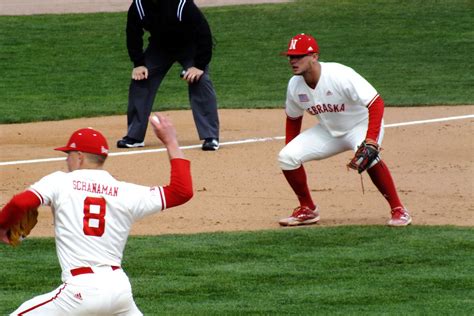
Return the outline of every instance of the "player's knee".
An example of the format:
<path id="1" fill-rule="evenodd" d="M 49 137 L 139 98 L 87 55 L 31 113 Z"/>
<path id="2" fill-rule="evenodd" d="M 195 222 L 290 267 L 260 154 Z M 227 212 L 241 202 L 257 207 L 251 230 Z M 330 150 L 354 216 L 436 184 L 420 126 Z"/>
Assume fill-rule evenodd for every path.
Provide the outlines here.
<path id="1" fill-rule="evenodd" d="M 300 161 L 293 156 L 285 147 L 279 152 L 278 157 L 278 161 L 281 169 L 284 170 L 292 170 L 296 169 L 301 165 L 301 161 Z"/>

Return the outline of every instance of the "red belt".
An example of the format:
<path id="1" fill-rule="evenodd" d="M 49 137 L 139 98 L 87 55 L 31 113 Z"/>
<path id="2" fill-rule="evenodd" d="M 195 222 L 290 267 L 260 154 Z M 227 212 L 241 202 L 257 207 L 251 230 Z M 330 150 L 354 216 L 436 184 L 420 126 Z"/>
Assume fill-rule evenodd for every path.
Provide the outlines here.
<path id="1" fill-rule="evenodd" d="M 89 274 L 94 273 L 94 272 L 91 267 L 81 267 L 79 268 L 71 269 L 70 272 L 72 276 L 75 276 L 85 274 Z M 118 266 L 111 266 L 111 269 L 114 271 L 121 268 Z"/>

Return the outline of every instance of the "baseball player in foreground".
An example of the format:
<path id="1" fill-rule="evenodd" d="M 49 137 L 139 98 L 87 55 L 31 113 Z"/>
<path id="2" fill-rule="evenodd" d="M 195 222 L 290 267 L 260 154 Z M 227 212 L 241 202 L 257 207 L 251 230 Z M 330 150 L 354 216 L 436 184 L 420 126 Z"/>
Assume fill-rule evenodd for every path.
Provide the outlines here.
<path id="1" fill-rule="evenodd" d="M 290 39 L 286 53 L 294 75 L 289 81 L 286 102 L 286 145 L 280 152 L 278 157 L 279 163 L 285 177 L 298 198 L 300 205 L 293 212 L 291 216 L 280 220 L 280 225 L 285 226 L 303 225 L 317 223 L 320 219 L 319 209 L 311 197 L 303 164 L 312 160 L 321 160 L 348 150 L 355 150 L 355 156 L 347 166 L 361 173 L 366 170 L 374 184 L 390 204 L 391 218 L 388 222 L 388 226 L 408 226 L 412 220 L 399 198 L 390 171 L 379 155 L 379 151 L 384 133 L 383 121 L 384 101 L 371 84 L 351 68 L 337 63 L 319 62 L 319 45 L 311 35 L 299 34 Z M 304 111 L 318 118 L 320 123 L 300 133 Z"/>
<path id="2" fill-rule="evenodd" d="M 193 195 L 190 161 L 186 160 L 179 146 L 174 126 L 166 117 L 158 114 L 149 120 L 155 133 L 167 149 L 171 167 L 170 185 L 149 187 L 118 181 L 103 169 L 109 148 L 106 139 L 99 131 L 89 128 L 81 129 L 73 133 L 66 146 L 55 149 L 67 153 L 67 160 L 68 173 L 58 171 L 44 177 L 25 191 L 15 196 L 4 206 L 0 215 L 0 236 L 3 241 L 9 243 L 9 228 L 17 222 L 28 210 L 37 208 L 41 205 L 50 205 L 54 215 L 55 237 L 57 253 L 62 271 L 63 284 L 53 291 L 36 297 L 22 304 L 12 315 L 142 315 L 134 301 L 129 280 L 121 265 L 125 245 L 133 222 L 143 217 L 187 202 Z"/>

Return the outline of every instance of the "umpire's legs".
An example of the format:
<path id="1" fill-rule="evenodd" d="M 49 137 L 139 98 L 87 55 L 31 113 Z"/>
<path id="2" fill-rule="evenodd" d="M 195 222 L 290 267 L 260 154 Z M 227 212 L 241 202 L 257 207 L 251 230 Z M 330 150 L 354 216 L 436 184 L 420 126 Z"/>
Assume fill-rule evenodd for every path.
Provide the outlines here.
<path id="1" fill-rule="evenodd" d="M 139 141 L 143 141 L 145 137 L 148 124 L 148 119 L 151 113 L 155 97 L 161 83 L 173 63 L 173 61 L 167 56 L 159 52 L 148 49 L 146 52 L 146 66 L 148 69 L 148 79 L 140 80 L 131 80 L 129 91 L 127 118 L 128 129 L 127 136 L 135 139 Z"/>
<path id="2" fill-rule="evenodd" d="M 200 139 L 211 138 L 219 138 L 219 123 L 217 102 L 216 95 L 212 82 L 209 76 L 208 68 L 207 66 L 199 81 L 188 86 L 188 92 L 193 116 L 198 133 Z"/>

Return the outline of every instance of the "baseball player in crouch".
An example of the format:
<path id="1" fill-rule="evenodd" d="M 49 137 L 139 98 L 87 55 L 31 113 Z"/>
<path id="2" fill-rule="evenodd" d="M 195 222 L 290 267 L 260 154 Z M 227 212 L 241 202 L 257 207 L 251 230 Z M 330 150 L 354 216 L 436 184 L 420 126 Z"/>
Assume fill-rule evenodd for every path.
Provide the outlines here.
<path id="1" fill-rule="evenodd" d="M 294 76 L 289 80 L 286 102 L 286 146 L 279 152 L 278 160 L 284 175 L 297 197 L 300 204 L 293 212 L 291 216 L 280 220 L 279 225 L 290 226 L 312 224 L 319 221 L 320 215 L 318 207 L 313 201 L 308 188 L 306 174 L 303 165 L 307 161 L 324 159 L 348 150 L 353 150 L 357 153 L 347 166 L 362 172 L 366 170 L 374 184 L 390 204 L 391 218 L 388 222 L 388 226 L 405 226 L 410 224 L 412 220 L 399 198 L 390 172 L 387 166 L 380 158 L 378 154 L 384 133 L 383 121 L 384 101 L 371 84 L 351 68 L 337 63 L 319 62 L 319 45 L 311 35 L 299 34 L 290 39 L 286 53 Z M 320 123 L 300 133 L 304 111 L 317 117 Z"/>
<path id="2" fill-rule="evenodd" d="M 63 284 L 53 291 L 36 297 L 22 304 L 12 315 L 142 315 L 134 301 L 129 280 L 121 265 L 125 245 L 133 222 L 143 217 L 187 202 L 193 195 L 190 161 L 185 159 L 177 141 L 175 129 L 171 122 L 164 116 L 157 114 L 158 120 L 153 117 L 150 122 L 156 135 L 163 143 L 167 149 L 171 167 L 170 185 L 149 187 L 118 181 L 102 168 L 108 154 L 108 143 L 100 132 L 90 128 L 81 129 L 73 133 L 66 146 L 55 149 L 67 153 L 67 160 L 68 173 L 58 171 L 46 176 L 21 193 L 15 196 L 4 206 L 0 215 L 0 239 L 9 242 L 5 231 L 13 224 L 29 209 L 44 205 L 50 205 L 54 215 L 55 237 L 58 258 L 61 267 Z"/>

